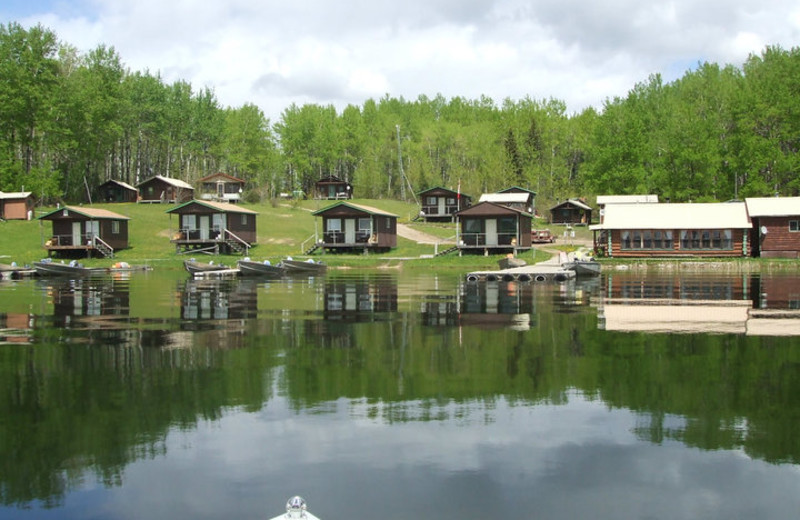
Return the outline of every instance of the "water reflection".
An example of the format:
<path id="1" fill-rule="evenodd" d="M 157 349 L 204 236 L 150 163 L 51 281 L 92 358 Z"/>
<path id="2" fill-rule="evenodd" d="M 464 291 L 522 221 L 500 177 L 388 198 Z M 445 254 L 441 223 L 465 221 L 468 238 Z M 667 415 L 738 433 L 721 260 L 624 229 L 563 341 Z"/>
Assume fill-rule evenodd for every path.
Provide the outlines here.
<path id="1" fill-rule="evenodd" d="M 390 275 L 384 275 L 366 274 L 362 275 L 342 277 L 331 277 L 325 280 L 324 297 L 324 316 L 326 320 L 361 322 L 377 319 L 383 314 L 398 311 L 398 282 L 396 276 Z"/>
<path id="2" fill-rule="evenodd" d="M 254 318 L 257 314 L 257 281 L 248 279 L 189 279 L 179 283 L 178 290 L 181 306 L 181 318 L 185 320 L 238 320 Z"/>
<path id="3" fill-rule="evenodd" d="M 686 333 L 742 334 L 760 336 L 800 336 L 800 279 L 793 276 L 762 276 L 749 274 L 731 275 L 681 275 L 650 277 L 642 274 L 624 273 L 607 275 L 604 284 L 605 296 L 598 308 L 599 328 L 610 331 Z"/>
<path id="4" fill-rule="evenodd" d="M 32 335 L 35 324 L 35 317 L 28 313 L 17 313 L 11 312 L 9 313 L 0 313 L 0 345 L 9 344 L 23 344 L 32 342 Z"/>
<path id="5" fill-rule="evenodd" d="M 0 500 L 9 516 L 23 517 L 42 503 L 67 517 L 121 518 L 114 501 L 135 505 L 136 516 L 214 518 L 223 510 L 255 518 L 250 508 L 275 491 L 278 506 L 301 485 L 312 490 L 323 517 L 348 516 L 359 495 L 380 496 L 400 519 L 430 512 L 405 503 L 435 504 L 429 488 L 448 489 L 449 503 L 469 502 L 469 509 L 450 508 L 436 515 L 455 519 L 492 513 L 494 500 L 512 503 L 507 510 L 537 508 L 537 518 L 565 518 L 552 496 L 579 496 L 589 504 L 628 504 L 631 488 L 642 491 L 643 476 L 656 475 L 646 487 L 648 518 L 675 518 L 672 506 L 698 484 L 688 477 L 704 467 L 719 475 L 736 466 L 740 484 L 703 480 L 720 502 L 734 502 L 766 474 L 770 481 L 799 485 L 800 441 L 795 431 L 800 417 L 800 332 L 797 328 L 798 279 L 750 276 L 658 277 L 628 273 L 561 284 L 465 283 L 456 277 L 370 273 L 332 274 L 317 280 L 197 280 L 152 276 L 125 280 L 25 281 L 0 288 Z M 645 516 L 639 511 L 613 506 L 592 517 L 603 519 Z M 752 331 L 769 319 L 785 324 L 781 338 Z M 778 492 L 771 504 L 796 504 L 794 492 Z M 682 465 L 669 476 L 662 469 L 677 459 Z M 595 478 L 607 484 L 598 499 Z M 575 517 L 587 517 L 587 507 L 574 509 Z M 775 508 L 760 516 L 779 518 Z M 179 511 L 159 509 L 179 502 Z M 763 513 L 766 501 L 754 493 Z"/>

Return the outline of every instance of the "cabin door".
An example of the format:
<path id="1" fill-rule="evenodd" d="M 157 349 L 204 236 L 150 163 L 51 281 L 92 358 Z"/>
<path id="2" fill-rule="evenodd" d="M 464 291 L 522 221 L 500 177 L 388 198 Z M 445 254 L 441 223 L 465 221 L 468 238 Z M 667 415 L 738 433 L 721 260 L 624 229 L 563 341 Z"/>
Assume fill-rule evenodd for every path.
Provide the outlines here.
<path id="1" fill-rule="evenodd" d="M 446 207 L 446 197 L 438 197 L 438 209 L 437 214 L 440 215 L 445 215 L 447 214 Z"/>
<path id="2" fill-rule="evenodd" d="M 99 236 L 99 221 L 86 221 L 86 233 L 90 238 Z"/>
<path id="3" fill-rule="evenodd" d="M 210 220 L 210 215 L 199 215 L 199 224 L 200 240 L 209 240 Z"/>
<path id="4" fill-rule="evenodd" d="M 81 222 L 72 222 L 72 245 L 74 246 L 81 245 L 82 241 L 82 237 Z"/>
<path id="5" fill-rule="evenodd" d="M 490 246 L 495 246 L 498 244 L 497 229 L 497 219 L 485 219 L 485 245 Z"/>
<path id="6" fill-rule="evenodd" d="M 351 244 L 356 242 L 356 232 L 355 234 L 356 226 L 356 219 L 345 219 L 345 243 Z"/>
<path id="7" fill-rule="evenodd" d="M 224 201 L 225 187 L 224 183 L 222 182 L 218 182 L 217 185 L 217 196 L 218 200 L 223 201 Z"/>
<path id="8" fill-rule="evenodd" d="M 225 214 L 219 213 L 215 213 L 217 214 L 213 214 L 213 223 L 214 236 L 217 237 L 226 229 L 225 220 Z"/>

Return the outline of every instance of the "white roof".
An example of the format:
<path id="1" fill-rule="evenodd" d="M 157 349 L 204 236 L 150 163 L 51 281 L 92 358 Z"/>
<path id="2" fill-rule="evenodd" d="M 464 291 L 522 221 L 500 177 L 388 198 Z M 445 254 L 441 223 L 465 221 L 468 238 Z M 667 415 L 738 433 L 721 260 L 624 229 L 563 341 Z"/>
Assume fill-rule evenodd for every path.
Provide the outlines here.
<path id="1" fill-rule="evenodd" d="M 136 190 L 138 189 L 125 182 L 118 180 L 112 179 L 108 179 L 110 180 L 106 182 L 112 182 L 127 189 L 134 191 L 138 191 Z"/>
<path id="2" fill-rule="evenodd" d="M 743 229 L 751 227 L 745 203 L 741 202 L 731 202 L 729 203 L 694 203 L 640 204 L 614 204 L 606 206 L 604 220 L 602 224 L 590 226 L 591 229 Z"/>
<path id="3" fill-rule="evenodd" d="M 177 179 L 163 176 L 159 174 L 144 181 L 140 182 L 137 186 L 140 186 L 145 183 L 153 179 L 159 179 L 167 183 L 179 188 L 190 189 L 194 189 L 192 185 L 189 184 L 184 181 Z"/>
<path id="4" fill-rule="evenodd" d="M 796 216 L 800 215 L 800 197 L 764 197 L 762 198 L 746 198 L 745 201 L 749 215 L 753 217 L 778 216 Z"/>
<path id="5" fill-rule="evenodd" d="M 598 205 L 603 204 L 613 204 L 636 203 L 658 203 L 658 195 L 598 195 L 596 201 Z"/>
<path id="6" fill-rule="evenodd" d="M 30 196 L 32 192 L 4 192 L 0 191 L 0 199 L 11 199 L 26 198 Z"/>
<path id="7" fill-rule="evenodd" d="M 530 194 L 528 193 L 490 193 L 488 194 L 482 194 L 478 202 L 510 203 L 525 203 L 529 200 Z"/>

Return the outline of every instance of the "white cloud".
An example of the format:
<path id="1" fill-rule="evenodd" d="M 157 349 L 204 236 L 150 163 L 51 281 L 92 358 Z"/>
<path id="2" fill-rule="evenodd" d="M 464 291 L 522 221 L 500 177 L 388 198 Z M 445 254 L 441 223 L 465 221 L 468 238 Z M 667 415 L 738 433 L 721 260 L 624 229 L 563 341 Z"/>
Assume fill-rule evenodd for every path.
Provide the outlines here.
<path id="1" fill-rule="evenodd" d="M 750 53 L 760 53 L 766 45 L 795 46 L 800 39 L 800 11 L 791 0 L 765 0 L 755 3 L 744 0 L 697 2 L 682 0 L 584 2 L 580 0 L 410 0 L 406 2 L 351 1 L 346 5 L 319 0 L 273 1 L 249 0 L 203 3 L 186 0 L 171 1 L 75 0 L 32 5 L 14 2 L 0 9 L 0 16 L 27 26 L 39 23 L 55 31 L 61 40 L 87 52 L 101 43 L 115 48 L 129 69 L 159 72 L 165 81 L 187 80 L 197 89 L 211 87 L 223 105 L 239 106 L 249 101 L 260 106 L 274 121 L 290 103 L 334 104 L 338 109 L 387 94 L 412 100 L 420 95 L 475 98 L 485 95 L 495 100 L 551 97 L 564 100 L 572 112 L 590 105 L 599 107 L 606 98 L 621 95 L 653 73 L 661 73 L 668 82 L 703 60 L 740 66 Z"/>

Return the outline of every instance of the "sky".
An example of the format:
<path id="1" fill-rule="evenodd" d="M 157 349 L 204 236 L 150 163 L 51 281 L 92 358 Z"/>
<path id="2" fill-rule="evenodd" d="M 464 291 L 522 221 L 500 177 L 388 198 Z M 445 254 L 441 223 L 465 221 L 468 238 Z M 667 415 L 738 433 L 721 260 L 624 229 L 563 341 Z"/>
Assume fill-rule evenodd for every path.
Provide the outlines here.
<path id="1" fill-rule="evenodd" d="M 296 0 L 279 2 L 272 0 L 4 0 L 0 5 L 0 23 L 16 22 L 27 28 L 40 24 L 56 33 L 59 39 L 85 53 L 103 45 L 114 48 L 128 70 L 158 73 L 166 84 L 187 80 L 196 91 L 211 88 L 222 106 L 239 107 L 247 103 L 257 104 L 274 123 L 291 104 L 334 105 L 338 110 L 387 96 L 413 101 L 422 96 L 475 100 L 487 95 L 499 106 L 505 101 L 557 99 L 566 103 L 568 113 L 577 113 L 590 106 L 602 108 L 603 102 L 626 93 L 655 73 L 670 83 L 703 62 L 741 66 L 751 53 L 758 55 L 768 46 L 779 46 L 787 50 L 800 45 L 800 2 L 789 0 L 409 0 L 391 2 L 380 0 Z"/>

